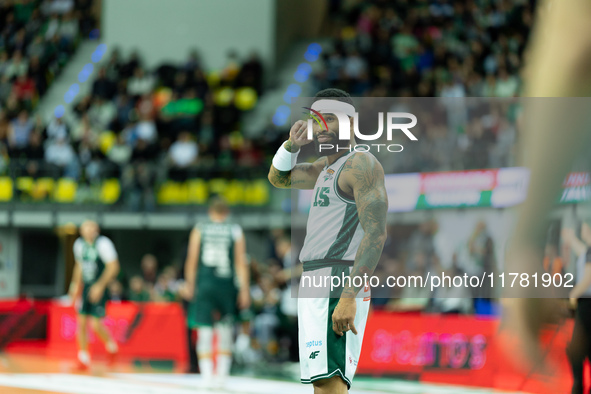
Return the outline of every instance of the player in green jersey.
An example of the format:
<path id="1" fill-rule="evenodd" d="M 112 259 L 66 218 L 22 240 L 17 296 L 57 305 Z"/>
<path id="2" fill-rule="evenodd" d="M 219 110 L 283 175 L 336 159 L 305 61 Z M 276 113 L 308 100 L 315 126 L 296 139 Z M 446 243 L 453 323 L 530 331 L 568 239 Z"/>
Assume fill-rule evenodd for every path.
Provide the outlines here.
<path id="1" fill-rule="evenodd" d="M 78 313 L 78 327 L 77 338 L 79 347 L 78 358 L 78 368 L 82 370 L 88 369 L 90 364 L 90 356 L 88 351 L 87 322 L 89 321 L 94 331 L 104 344 L 109 355 L 109 363 L 113 363 L 118 350 L 117 344 L 101 320 L 105 317 L 105 309 L 107 298 L 106 288 L 109 282 L 116 277 L 119 271 L 119 265 L 118 256 L 112 241 L 106 237 L 99 234 L 99 227 L 96 222 L 88 220 L 82 223 L 80 227 L 80 237 L 74 242 L 73 249 L 75 261 L 75 265 L 69 292 L 70 297 L 74 301 L 82 285 L 82 298 Z"/>
<path id="2" fill-rule="evenodd" d="M 246 259 L 246 247 L 243 232 L 239 225 L 228 221 L 229 209 L 223 199 L 215 198 L 210 205 L 208 213 L 210 219 L 196 225 L 191 232 L 185 269 L 186 286 L 183 292 L 184 297 L 192 300 L 188 313 L 188 324 L 198 330 L 197 352 L 200 370 L 206 386 L 214 385 L 221 387 L 230 370 L 232 360 L 231 356 L 232 334 L 233 325 L 239 308 L 244 310 L 250 305 L 249 276 Z M 218 336 L 218 349 L 216 375 L 214 379 L 212 355 L 212 342 L 214 325 Z M 219 319 L 214 322 L 214 315 L 218 315 Z"/>

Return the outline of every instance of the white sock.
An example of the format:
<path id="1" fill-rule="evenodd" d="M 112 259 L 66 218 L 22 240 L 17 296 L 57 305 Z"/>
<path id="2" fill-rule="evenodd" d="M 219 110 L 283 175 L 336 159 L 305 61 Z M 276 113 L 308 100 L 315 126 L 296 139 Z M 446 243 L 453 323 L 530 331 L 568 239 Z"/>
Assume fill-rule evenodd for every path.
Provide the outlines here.
<path id="1" fill-rule="evenodd" d="M 220 380 L 224 380 L 229 374 L 231 367 L 232 361 L 232 357 L 231 355 L 223 354 L 218 354 L 217 359 L 217 374 Z"/>
<path id="2" fill-rule="evenodd" d="M 105 347 L 106 347 L 107 352 L 112 353 L 117 353 L 118 351 L 118 347 L 115 341 L 110 341 L 109 343 L 108 341 Z"/>
<path id="3" fill-rule="evenodd" d="M 211 381 L 211 380 L 213 376 L 213 362 L 211 357 L 198 357 L 199 368 L 201 376 L 202 376 L 205 381 Z"/>
<path id="4" fill-rule="evenodd" d="M 88 352 L 88 351 L 79 350 L 78 355 L 78 360 L 82 363 L 86 365 L 89 365 L 90 363 L 90 356 Z"/>

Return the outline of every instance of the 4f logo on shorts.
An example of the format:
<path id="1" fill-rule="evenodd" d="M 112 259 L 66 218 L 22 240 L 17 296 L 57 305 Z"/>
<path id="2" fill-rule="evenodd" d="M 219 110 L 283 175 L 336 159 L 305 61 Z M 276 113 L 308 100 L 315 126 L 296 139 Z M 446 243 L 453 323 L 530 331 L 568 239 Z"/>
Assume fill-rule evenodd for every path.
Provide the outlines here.
<path id="1" fill-rule="evenodd" d="M 315 359 L 318 355 L 320 351 L 315 351 L 311 352 L 311 353 L 309 357 L 311 359 Z"/>

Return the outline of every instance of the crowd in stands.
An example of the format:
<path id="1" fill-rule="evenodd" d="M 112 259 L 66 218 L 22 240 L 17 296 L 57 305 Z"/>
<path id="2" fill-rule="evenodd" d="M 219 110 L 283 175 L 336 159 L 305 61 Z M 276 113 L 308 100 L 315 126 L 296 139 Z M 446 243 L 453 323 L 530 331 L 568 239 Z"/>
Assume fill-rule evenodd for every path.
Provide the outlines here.
<path id="1" fill-rule="evenodd" d="M 72 54 L 81 38 L 91 33 L 95 23 L 91 0 L 14 0 L 2 2 L 0 10 L 0 172 L 15 177 L 69 177 L 83 185 L 95 185 L 105 179 L 119 178 L 122 195 L 134 208 L 154 209 L 156 188 L 167 179 L 182 182 L 195 176 L 237 178 L 264 177 L 269 161 L 279 143 L 287 137 L 288 127 L 269 126 L 259 139 L 249 140 L 241 134 L 242 114 L 254 107 L 264 88 L 262 61 L 255 53 L 243 59 L 230 50 L 224 69 L 211 72 L 195 50 L 182 64 L 162 64 L 155 68 L 147 68 L 138 52 L 124 56 L 115 48 L 96 69 L 91 92 L 74 103 L 74 116 L 53 119 L 47 123 L 31 114 L 35 104 Z M 457 110 L 470 103 L 456 100 L 469 96 L 517 97 L 521 85 L 519 75 L 533 15 L 533 2 L 527 0 L 397 1 L 332 1 L 328 26 L 334 31 L 331 45 L 324 48 L 313 79 L 317 88 L 336 87 L 350 92 L 352 96 L 377 97 L 441 97 L 455 102 L 441 101 L 441 117 L 421 113 L 421 125 L 416 128 L 421 143 L 405 145 L 405 154 L 384 156 L 386 172 L 439 171 L 514 166 L 513 151 L 518 135 L 515 125 L 515 109 L 500 107 L 489 113 L 472 109 Z"/>
<path id="2" fill-rule="evenodd" d="M 9 130 L 26 129 L 21 133 L 8 132 L 22 136 L 15 145 L 8 144 L 8 154 L 13 160 L 13 175 L 37 177 L 42 176 L 67 177 L 77 180 L 80 185 L 93 185 L 107 178 L 120 178 L 124 196 L 143 202 L 145 209 L 153 207 L 155 186 L 167 179 L 183 181 L 205 171 L 211 177 L 230 172 L 235 177 L 238 171 L 244 177 L 260 171 L 264 156 L 256 141 L 246 140 L 240 133 L 241 113 L 253 107 L 262 91 L 262 64 L 255 52 L 241 63 L 234 52 L 229 52 L 227 65 L 220 72 L 207 75 L 196 52 L 191 52 L 184 64 L 163 64 L 154 69 L 147 69 L 138 53 L 133 53 L 125 60 L 116 48 L 99 68 L 90 92 L 75 103 L 72 117 L 55 118 L 46 125 L 39 120 L 34 121 L 24 112 L 8 126 Z"/>
<path id="3" fill-rule="evenodd" d="M 39 168 L 39 161 L 47 157 L 49 162 L 57 161 L 61 165 L 68 156 L 58 157 L 61 147 L 43 148 L 45 139 L 55 139 L 56 122 L 46 125 L 37 117 L 32 114 L 37 104 L 50 85 L 60 73 L 77 48 L 82 37 L 88 37 L 95 28 L 96 22 L 93 11 L 93 0 L 8 0 L 0 3 L 0 172 L 6 172 L 9 162 L 26 158 L 29 162 L 24 165 L 23 171 L 34 172 Z"/>
<path id="4" fill-rule="evenodd" d="M 333 35 L 331 44 L 323 50 L 320 68 L 315 74 L 316 89 L 333 88 L 343 89 L 355 97 L 442 97 L 449 117 L 454 117 L 456 107 L 469 106 L 471 102 L 463 97 L 494 97 L 511 98 L 519 95 L 521 84 L 520 74 L 524 52 L 532 23 L 535 2 L 527 0 L 459 0 L 430 0 L 402 1 L 367 0 L 363 1 L 334 1 L 330 11 Z M 399 160 L 401 164 L 392 166 L 392 171 L 433 171 L 487 168 L 513 165 L 513 148 L 517 136 L 510 111 L 462 117 L 471 121 L 462 127 L 449 124 L 447 128 L 430 127 L 438 120 L 425 122 L 425 113 L 418 117 L 424 125 L 419 146 Z"/>

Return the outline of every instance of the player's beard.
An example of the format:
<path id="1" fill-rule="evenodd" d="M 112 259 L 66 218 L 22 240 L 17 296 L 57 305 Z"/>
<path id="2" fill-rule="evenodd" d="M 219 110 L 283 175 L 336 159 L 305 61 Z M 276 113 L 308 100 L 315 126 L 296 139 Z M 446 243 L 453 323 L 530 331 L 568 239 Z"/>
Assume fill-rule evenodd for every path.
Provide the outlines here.
<path id="1" fill-rule="evenodd" d="M 317 154 L 320 156 L 327 156 L 332 155 L 336 153 L 342 152 L 349 149 L 350 144 L 350 140 L 340 140 L 335 132 L 330 131 L 328 132 L 322 132 L 314 136 L 314 142 Z M 318 141 L 318 136 L 326 136 L 331 138 L 327 140 Z"/>

